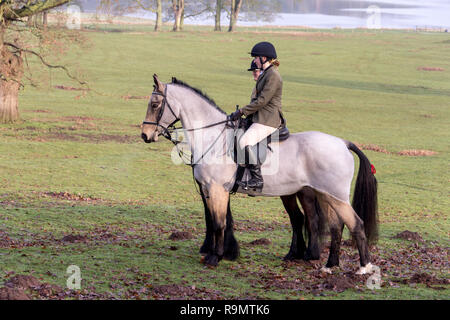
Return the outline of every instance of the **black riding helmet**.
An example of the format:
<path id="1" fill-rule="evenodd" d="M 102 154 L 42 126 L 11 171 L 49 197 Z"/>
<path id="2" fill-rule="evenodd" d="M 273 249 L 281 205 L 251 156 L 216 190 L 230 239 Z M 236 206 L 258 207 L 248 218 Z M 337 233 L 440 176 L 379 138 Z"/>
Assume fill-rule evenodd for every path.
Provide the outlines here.
<path id="1" fill-rule="evenodd" d="M 247 70 L 249 71 L 260 70 L 260 69 L 253 60 L 251 63 L 251 65 L 249 69 Z"/>
<path id="2" fill-rule="evenodd" d="M 252 57 L 264 56 L 270 59 L 275 59 L 277 58 L 277 54 L 274 45 L 269 42 L 258 42 L 252 49 L 250 53 Z"/>

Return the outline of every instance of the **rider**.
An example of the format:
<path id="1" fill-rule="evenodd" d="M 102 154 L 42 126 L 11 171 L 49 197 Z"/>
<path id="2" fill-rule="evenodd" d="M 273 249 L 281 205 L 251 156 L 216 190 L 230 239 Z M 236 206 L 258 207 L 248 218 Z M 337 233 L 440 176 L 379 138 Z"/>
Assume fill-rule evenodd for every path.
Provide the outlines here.
<path id="1" fill-rule="evenodd" d="M 252 60 L 250 68 L 249 67 L 248 71 L 252 71 L 253 76 L 255 81 L 257 81 L 261 73 L 261 68 L 257 66 L 256 62 L 253 60 Z M 255 88 L 254 91 L 256 92 Z M 252 96 L 253 98 L 253 95 Z"/>
<path id="2" fill-rule="evenodd" d="M 275 47 L 269 42 L 259 42 L 252 49 L 251 54 L 257 67 L 262 69 L 261 75 L 257 79 L 256 88 L 256 95 L 248 105 L 242 108 L 237 110 L 230 115 L 230 121 L 238 120 L 243 114 L 247 117 L 251 115 L 253 123 L 239 141 L 239 146 L 248 152 L 249 160 L 246 167 L 250 170 L 251 177 L 247 184 L 239 181 L 238 184 L 245 189 L 251 188 L 261 190 L 263 186 L 263 179 L 261 173 L 261 164 L 258 160 L 255 148 L 250 148 L 274 132 L 280 127 L 282 114 L 281 112 L 282 80 L 277 68 L 280 64 L 277 58 Z"/>

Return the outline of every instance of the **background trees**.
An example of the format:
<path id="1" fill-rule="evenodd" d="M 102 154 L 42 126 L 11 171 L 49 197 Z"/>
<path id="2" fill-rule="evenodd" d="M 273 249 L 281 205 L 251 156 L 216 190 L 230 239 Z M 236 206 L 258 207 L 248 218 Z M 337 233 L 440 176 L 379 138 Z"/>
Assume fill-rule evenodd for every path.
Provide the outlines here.
<path id="1" fill-rule="evenodd" d="M 22 79 L 24 71 L 23 56 L 27 54 L 32 54 L 40 57 L 42 62 L 46 63 L 40 54 L 24 46 L 20 38 L 24 35 L 20 32 L 24 31 L 21 27 L 28 24 L 28 30 L 33 23 L 31 17 L 36 16 L 42 22 L 46 22 L 40 14 L 48 10 L 62 5 L 69 2 L 69 0 L 0 0 L 0 122 L 3 123 L 16 121 L 19 117 L 18 102 L 18 93 L 21 86 L 23 86 Z"/>

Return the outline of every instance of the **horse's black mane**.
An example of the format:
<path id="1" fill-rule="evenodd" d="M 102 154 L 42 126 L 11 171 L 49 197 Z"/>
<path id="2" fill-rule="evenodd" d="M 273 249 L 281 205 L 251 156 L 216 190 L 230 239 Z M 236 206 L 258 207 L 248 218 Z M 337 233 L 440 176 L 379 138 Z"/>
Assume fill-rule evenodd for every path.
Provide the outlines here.
<path id="1" fill-rule="evenodd" d="M 205 99 L 213 106 L 219 111 L 224 114 L 226 114 L 226 112 L 221 109 L 215 102 L 215 101 L 206 94 L 199 89 L 197 88 L 195 88 L 186 83 L 174 77 L 172 79 L 172 84 L 176 84 L 188 88 L 192 90 L 201 96 Z"/>

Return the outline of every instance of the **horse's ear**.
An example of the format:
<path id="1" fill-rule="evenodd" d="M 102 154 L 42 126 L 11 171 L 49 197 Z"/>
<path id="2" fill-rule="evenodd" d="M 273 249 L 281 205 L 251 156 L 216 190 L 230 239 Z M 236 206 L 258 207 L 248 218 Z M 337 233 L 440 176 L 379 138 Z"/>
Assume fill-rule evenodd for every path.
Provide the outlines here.
<path id="1" fill-rule="evenodd" d="M 164 92 L 164 87 L 163 83 L 159 80 L 157 75 L 155 74 L 154 73 L 153 77 L 155 85 L 156 90 L 162 93 Z"/>
<path id="2" fill-rule="evenodd" d="M 177 82 L 177 78 L 176 77 L 172 77 L 172 83 L 176 83 Z"/>

